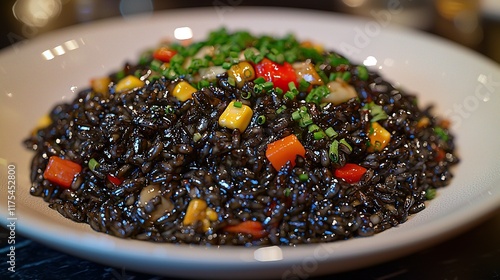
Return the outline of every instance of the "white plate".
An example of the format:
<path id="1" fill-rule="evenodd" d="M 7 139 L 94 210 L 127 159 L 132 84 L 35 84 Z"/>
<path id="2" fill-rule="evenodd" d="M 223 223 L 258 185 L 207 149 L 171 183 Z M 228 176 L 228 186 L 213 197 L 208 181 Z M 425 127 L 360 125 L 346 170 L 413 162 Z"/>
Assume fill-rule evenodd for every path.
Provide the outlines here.
<path id="1" fill-rule="evenodd" d="M 152 16 L 110 20 L 77 26 L 40 37 L 22 45 L 9 48 L 0 53 L 0 134 L 1 190 L 0 211 L 2 224 L 7 224 L 7 166 L 14 163 L 16 176 L 15 222 L 17 232 L 65 252 L 104 264 L 157 274 L 208 278 L 303 277 L 358 268 L 402 256 L 439 242 L 475 225 L 500 204 L 500 153 L 498 120 L 500 116 L 500 67 L 484 58 L 445 41 L 410 30 L 392 27 L 390 23 L 390 15 L 369 21 L 328 13 L 297 10 L 247 8 L 227 6 L 216 6 L 211 8 L 164 12 Z M 365 61 L 375 63 L 371 68 L 378 69 L 390 80 L 419 95 L 421 104 L 436 103 L 436 113 L 449 117 L 452 121 L 461 162 L 454 170 L 455 176 L 451 185 L 439 191 L 437 198 L 429 203 L 427 208 L 403 224 L 375 236 L 325 244 L 277 248 L 217 248 L 201 246 L 182 246 L 121 239 L 92 231 L 88 225 L 71 222 L 49 208 L 40 198 L 29 196 L 29 169 L 32 153 L 22 147 L 21 142 L 35 125 L 39 117 L 45 114 L 55 103 L 72 99 L 75 92 L 87 86 L 90 78 L 106 74 L 122 66 L 126 60 L 135 61 L 141 50 L 154 45 L 162 38 L 171 37 L 176 27 L 191 26 L 196 40 L 222 25 L 235 29 L 248 29 L 254 32 L 282 35 L 289 32 L 295 33 L 297 37 L 323 43 L 325 47 L 339 50 L 357 62 Z"/>

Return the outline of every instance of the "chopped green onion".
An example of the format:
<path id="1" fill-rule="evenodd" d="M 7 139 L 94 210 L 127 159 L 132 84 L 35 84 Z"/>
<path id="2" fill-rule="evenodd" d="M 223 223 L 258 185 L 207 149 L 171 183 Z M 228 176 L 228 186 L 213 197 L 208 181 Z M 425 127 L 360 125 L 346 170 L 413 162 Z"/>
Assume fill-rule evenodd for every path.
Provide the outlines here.
<path id="1" fill-rule="evenodd" d="M 437 126 L 433 128 L 433 129 L 436 134 L 441 140 L 445 141 L 445 142 L 449 140 L 449 136 L 448 133 L 441 127 Z"/>
<path id="2" fill-rule="evenodd" d="M 274 86 L 273 82 L 269 81 L 270 82 L 266 82 L 262 84 L 264 90 L 267 91 L 273 88 Z"/>
<path id="3" fill-rule="evenodd" d="M 302 78 L 299 82 L 299 92 L 300 90 L 302 92 L 307 91 L 308 87 L 309 89 L 310 83 L 303 79 Z"/>
<path id="4" fill-rule="evenodd" d="M 283 105 L 279 107 L 276 112 L 277 114 L 281 114 L 284 110 L 286 110 L 287 107 L 284 105 Z"/>
<path id="5" fill-rule="evenodd" d="M 331 74 L 330 72 L 329 79 L 331 81 L 332 81 L 336 80 L 337 76 L 337 73 L 333 72 Z"/>
<path id="6" fill-rule="evenodd" d="M 356 67 L 357 73 L 359 78 L 364 81 L 368 80 L 369 76 L 369 73 L 367 67 L 363 65 L 359 65 Z"/>
<path id="7" fill-rule="evenodd" d="M 292 100 L 296 97 L 295 96 L 292 92 L 289 91 L 285 93 L 284 97 L 290 100 Z"/>
<path id="8" fill-rule="evenodd" d="M 286 188 L 284 191 L 284 193 L 285 197 L 289 197 L 291 194 L 291 189 L 290 188 Z"/>
<path id="9" fill-rule="evenodd" d="M 342 144 L 348 148 L 350 152 L 351 150 L 351 153 L 353 149 L 351 145 L 344 139 L 344 138 L 340 140 L 339 143 Z"/>
<path id="10" fill-rule="evenodd" d="M 88 165 L 91 171 L 93 171 L 97 168 L 99 167 L 99 163 L 93 158 L 91 158 L 88 163 Z"/>
<path id="11" fill-rule="evenodd" d="M 257 124 L 262 125 L 266 122 L 266 117 L 264 115 L 260 115 L 257 119 Z"/>
<path id="12" fill-rule="evenodd" d="M 308 117 L 309 118 L 304 118 L 303 116 L 303 118 L 299 120 L 299 126 L 302 127 L 306 127 L 312 124 L 313 124 L 313 120 Z"/>
<path id="13" fill-rule="evenodd" d="M 308 129 L 309 132 L 315 132 L 320 131 L 320 127 L 318 125 L 314 124 L 313 124 L 309 126 Z"/>
<path id="14" fill-rule="evenodd" d="M 326 135 L 323 131 L 316 131 L 318 132 L 314 132 L 313 136 L 315 140 L 319 140 L 323 139 Z"/>
<path id="15" fill-rule="evenodd" d="M 351 78 L 351 73 L 347 71 L 345 72 L 343 72 L 342 76 L 342 80 L 347 81 Z"/>
<path id="16" fill-rule="evenodd" d="M 247 92 L 242 92 L 241 97 L 241 98 L 246 100 L 251 98 L 252 97 L 252 93 L 249 91 Z"/>
<path id="17" fill-rule="evenodd" d="M 198 132 L 197 132 L 193 134 L 193 140 L 194 142 L 198 142 L 202 137 L 202 135 Z"/>
<path id="18" fill-rule="evenodd" d="M 333 138 L 331 137 L 335 137 L 339 134 L 331 127 L 330 127 L 326 129 L 325 132 L 328 137 Z"/>
<path id="19" fill-rule="evenodd" d="M 206 80 L 201 80 L 198 84 L 198 89 L 201 89 L 209 86 L 210 84 L 210 82 Z"/>
<path id="20" fill-rule="evenodd" d="M 280 88 L 274 88 L 275 93 L 280 95 L 283 94 L 283 90 Z"/>
<path id="21" fill-rule="evenodd" d="M 165 113 L 168 114 L 170 114 L 174 112 L 175 110 L 171 105 L 167 105 L 165 109 Z"/>
<path id="22" fill-rule="evenodd" d="M 425 196 L 427 200 L 430 200 L 434 199 L 437 193 L 436 189 L 434 188 L 430 188 L 425 191 Z"/>
<path id="23" fill-rule="evenodd" d="M 233 106 L 238 108 L 242 108 L 242 104 L 243 106 L 242 102 L 238 101 L 235 101 L 233 104 Z"/>
<path id="24" fill-rule="evenodd" d="M 226 70 L 230 69 L 232 65 L 232 63 L 228 62 L 223 62 L 222 64 L 222 68 Z"/>
<path id="25" fill-rule="evenodd" d="M 338 149 L 339 141 L 335 140 L 330 144 L 329 150 L 329 154 L 330 158 L 334 163 L 338 162 L 338 157 L 339 157 L 338 153 Z"/>
<path id="26" fill-rule="evenodd" d="M 236 84 L 236 82 L 234 78 L 230 77 L 229 76 L 227 80 L 230 85 L 234 87 Z"/>
<path id="27" fill-rule="evenodd" d="M 299 179 L 301 182 L 305 182 L 309 179 L 309 175 L 305 173 L 299 175 Z"/>
<path id="28" fill-rule="evenodd" d="M 296 121 L 301 119 L 302 117 L 299 111 L 294 111 L 292 114 L 292 119 Z"/>
<path id="29" fill-rule="evenodd" d="M 159 71 L 161 66 L 163 63 L 162 61 L 154 59 L 155 60 L 152 60 L 150 64 L 150 68 L 155 71 Z"/>
<path id="30" fill-rule="evenodd" d="M 263 77 L 259 77 L 254 80 L 254 84 L 262 84 L 266 82 L 265 78 Z"/>
<path id="31" fill-rule="evenodd" d="M 370 112 L 370 114 L 372 117 L 370 121 L 373 122 L 379 121 L 380 120 L 387 119 L 388 117 L 387 113 L 383 110 L 382 106 L 376 104 L 372 101 L 373 102 L 368 103 L 363 106 L 363 109 L 371 111 Z"/>

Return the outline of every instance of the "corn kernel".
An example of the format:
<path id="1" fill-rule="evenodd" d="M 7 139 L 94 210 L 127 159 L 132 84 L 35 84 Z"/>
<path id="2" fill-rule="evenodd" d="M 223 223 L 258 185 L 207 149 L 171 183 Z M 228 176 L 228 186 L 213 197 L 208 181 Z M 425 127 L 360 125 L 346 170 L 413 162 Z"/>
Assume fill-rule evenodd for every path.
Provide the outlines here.
<path id="1" fill-rule="evenodd" d="M 93 91 L 99 93 L 107 93 L 109 92 L 109 88 L 108 87 L 111 82 L 111 79 L 108 77 L 103 77 L 101 78 L 92 79 L 91 82 L 91 86 Z"/>
<path id="2" fill-rule="evenodd" d="M 186 211 L 186 214 L 183 220 L 183 224 L 186 225 L 191 225 L 197 222 L 198 221 L 202 221 L 205 219 L 206 215 L 207 204 L 204 200 L 200 199 L 195 199 L 191 200 Z"/>
<path id="3" fill-rule="evenodd" d="M 390 141 L 391 137 L 391 135 L 389 131 L 388 131 L 377 122 L 373 122 L 371 125 L 370 132 L 369 131 L 370 146 L 368 147 L 368 151 L 371 152 L 375 152 L 380 151 L 386 147 Z"/>
<path id="4" fill-rule="evenodd" d="M 44 116 L 39 119 L 37 123 L 35 128 L 33 129 L 32 134 L 33 135 L 35 135 L 38 130 L 48 127 L 52 122 L 52 120 L 48 114 L 45 114 Z"/>
<path id="5" fill-rule="evenodd" d="M 192 94 L 198 90 L 192 86 L 187 82 L 183 81 L 181 81 L 175 86 L 172 94 L 175 97 L 180 101 L 182 102 L 187 100 L 192 97 Z"/>
<path id="6" fill-rule="evenodd" d="M 250 63 L 249 63 L 245 61 L 239 63 L 232 66 L 231 67 L 228 71 L 228 76 L 234 79 L 236 83 L 237 87 L 241 88 L 244 84 L 246 82 L 254 79 L 255 77 L 255 71 L 253 67 Z"/>
<path id="7" fill-rule="evenodd" d="M 118 82 L 115 89 L 115 92 L 122 92 L 130 90 L 135 88 L 142 87 L 144 86 L 144 82 L 138 78 L 132 75 L 129 75 Z"/>
<path id="8" fill-rule="evenodd" d="M 217 212 L 216 212 L 211 208 L 207 208 L 206 211 L 206 216 L 208 219 L 208 220 L 212 221 L 212 222 L 217 220 L 218 219 L 218 215 Z"/>
<path id="9" fill-rule="evenodd" d="M 241 133 L 246 129 L 250 122 L 253 114 L 252 110 L 249 106 L 239 103 L 241 106 L 235 106 L 235 101 L 232 101 L 226 108 L 219 118 L 219 125 L 231 129 L 238 129 Z"/>

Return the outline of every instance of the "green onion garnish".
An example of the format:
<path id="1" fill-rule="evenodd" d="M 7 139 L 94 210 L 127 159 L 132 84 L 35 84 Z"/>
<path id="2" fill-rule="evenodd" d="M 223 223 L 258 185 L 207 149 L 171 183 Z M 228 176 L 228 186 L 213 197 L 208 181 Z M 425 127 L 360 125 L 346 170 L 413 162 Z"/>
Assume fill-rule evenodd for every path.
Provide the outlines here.
<path id="1" fill-rule="evenodd" d="M 88 163 L 88 165 L 91 171 L 93 171 L 97 168 L 99 167 L 99 163 L 93 158 L 91 158 Z"/>
<path id="2" fill-rule="evenodd" d="M 430 200 L 434 199 L 437 193 L 436 189 L 434 188 L 430 188 L 425 191 L 425 196 L 427 200 Z"/>
<path id="3" fill-rule="evenodd" d="M 305 182 L 309 179 L 309 175 L 305 173 L 299 175 L 299 179 L 301 182 Z"/>
<path id="4" fill-rule="evenodd" d="M 266 117 L 264 115 L 260 115 L 257 119 L 257 124 L 262 125 L 266 122 Z"/>
<path id="5" fill-rule="evenodd" d="M 335 137 L 339 134 L 331 127 L 330 127 L 326 129 L 325 132 L 328 137 L 333 138 L 331 137 Z"/>
<path id="6" fill-rule="evenodd" d="M 242 102 L 238 101 L 235 101 L 233 104 L 233 106 L 238 108 L 242 108 L 242 104 L 243 106 Z"/>
<path id="7" fill-rule="evenodd" d="M 323 131 L 316 131 L 318 132 L 314 132 L 313 136 L 315 140 L 319 140 L 323 139 L 326 135 Z"/>
<path id="8" fill-rule="evenodd" d="M 369 76 L 369 73 L 367 68 L 363 65 L 360 65 L 356 67 L 358 77 L 362 80 L 364 81 L 368 80 Z"/>
<path id="9" fill-rule="evenodd" d="M 339 141 L 335 140 L 330 144 L 329 151 L 329 155 L 331 160 L 335 163 L 338 161 L 338 149 Z"/>

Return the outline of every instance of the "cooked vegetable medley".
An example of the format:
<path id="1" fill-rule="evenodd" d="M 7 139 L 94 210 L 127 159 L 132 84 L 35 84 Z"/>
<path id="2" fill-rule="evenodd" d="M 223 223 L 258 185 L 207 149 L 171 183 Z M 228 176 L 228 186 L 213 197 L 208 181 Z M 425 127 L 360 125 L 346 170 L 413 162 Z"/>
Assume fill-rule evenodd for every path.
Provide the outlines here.
<path id="1" fill-rule="evenodd" d="M 425 201 L 436 197 L 436 189 L 447 185 L 452 177 L 449 168 L 458 162 L 448 122 L 431 115 L 431 108 L 419 109 L 416 97 L 392 86 L 376 73 L 318 45 L 299 41 L 291 34 L 280 38 L 253 35 L 245 31 L 231 32 L 221 29 L 210 33 L 207 40 L 186 45 L 176 42 L 165 43 L 141 55 L 139 60 L 108 76 L 92 79 L 89 88 L 78 93 L 73 101 L 55 106 L 41 128 L 37 128 L 25 143 L 35 154 L 32 164 L 32 195 L 41 197 L 55 210 L 73 221 L 88 223 L 94 230 L 120 237 L 161 242 L 211 244 L 255 245 L 327 242 L 361 236 L 369 236 L 406 222 L 408 216 L 425 209 Z"/>

